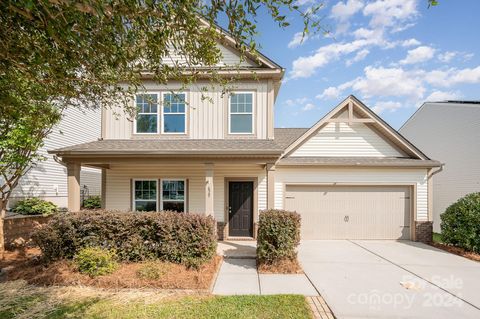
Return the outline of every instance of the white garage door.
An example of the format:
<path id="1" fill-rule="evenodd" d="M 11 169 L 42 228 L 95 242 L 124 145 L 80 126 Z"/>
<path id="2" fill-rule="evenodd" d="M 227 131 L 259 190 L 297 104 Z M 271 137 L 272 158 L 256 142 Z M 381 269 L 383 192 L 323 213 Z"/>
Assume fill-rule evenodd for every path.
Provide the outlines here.
<path id="1" fill-rule="evenodd" d="M 285 209 L 296 211 L 302 216 L 302 239 L 410 239 L 410 188 L 406 186 L 327 186 L 305 185 L 286 185 Z"/>

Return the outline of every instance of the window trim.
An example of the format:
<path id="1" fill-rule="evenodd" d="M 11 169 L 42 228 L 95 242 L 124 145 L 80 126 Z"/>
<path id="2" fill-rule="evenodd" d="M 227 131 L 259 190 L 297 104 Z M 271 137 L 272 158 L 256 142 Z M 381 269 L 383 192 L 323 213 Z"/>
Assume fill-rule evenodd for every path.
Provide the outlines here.
<path id="1" fill-rule="evenodd" d="M 187 133 L 187 96 L 188 98 L 187 92 L 183 91 L 177 91 L 179 92 L 173 91 L 165 91 L 161 93 L 161 108 L 160 112 L 161 124 L 161 134 L 164 135 L 186 135 Z M 183 113 L 175 112 L 177 113 L 165 113 L 164 110 L 164 96 L 167 94 L 184 94 L 185 96 L 185 108 Z M 185 128 L 184 132 L 165 132 L 164 129 L 164 122 L 165 124 L 164 118 L 165 114 L 179 115 L 183 114 L 184 116 L 184 128 Z"/>
<path id="2" fill-rule="evenodd" d="M 159 186 L 158 179 L 152 178 L 136 178 L 132 179 L 132 211 L 137 212 L 135 202 L 136 202 L 135 193 L 135 182 L 138 181 L 155 181 L 156 183 L 156 193 L 157 191 L 155 202 L 156 200 L 156 211 L 160 211 L 158 210 L 159 206 L 159 197 L 158 199 L 159 193 Z M 145 201 L 154 201 L 152 200 L 142 200 Z"/>
<path id="3" fill-rule="evenodd" d="M 231 129 L 232 125 L 231 124 L 231 114 L 232 116 L 231 107 L 231 100 L 232 94 L 229 94 L 228 103 L 228 134 L 231 135 L 254 135 L 255 133 L 255 109 L 256 105 L 255 101 L 256 97 L 255 91 L 232 91 L 233 95 L 238 94 L 252 94 L 252 111 L 250 112 L 237 112 L 232 114 L 240 114 L 251 115 L 252 117 L 252 128 L 251 132 L 232 132 Z"/>
<path id="4" fill-rule="evenodd" d="M 161 178 L 160 181 L 160 211 L 163 211 L 163 201 L 164 203 L 163 196 L 163 181 L 183 181 L 184 183 L 184 197 L 183 201 L 181 200 L 165 200 L 168 202 L 183 202 L 184 204 L 184 211 L 178 213 L 187 213 L 188 194 L 187 185 L 187 179 L 185 178 L 174 178 L 168 177 L 170 178 Z"/>
<path id="5" fill-rule="evenodd" d="M 157 97 L 157 112 L 155 113 L 135 113 L 134 128 L 134 134 L 141 135 L 158 135 L 160 130 L 160 121 L 161 117 L 159 112 L 159 108 L 161 104 L 161 99 L 160 101 L 161 96 L 159 92 L 151 92 L 145 91 L 147 92 L 140 93 L 136 93 L 134 97 L 134 102 L 135 110 L 137 110 L 137 106 L 136 101 L 137 95 L 149 95 L 147 94 L 156 95 Z M 138 132 L 137 129 L 137 116 L 140 114 L 156 114 L 157 118 L 157 123 L 156 132 Z"/>

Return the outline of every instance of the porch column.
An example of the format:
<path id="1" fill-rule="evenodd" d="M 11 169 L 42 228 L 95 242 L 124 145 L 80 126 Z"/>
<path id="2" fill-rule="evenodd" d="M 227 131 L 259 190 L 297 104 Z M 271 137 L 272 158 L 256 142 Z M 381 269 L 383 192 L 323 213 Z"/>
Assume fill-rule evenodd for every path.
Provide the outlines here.
<path id="1" fill-rule="evenodd" d="M 274 209 L 275 191 L 275 167 L 274 163 L 267 163 L 266 165 L 267 181 L 267 209 Z"/>
<path id="2" fill-rule="evenodd" d="M 208 216 L 213 216 L 214 214 L 214 164 L 212 163 L 205 163 L 205 214 Z"/>
<path id="3" fill-rule="evenodd" d="M 67 179 L 68 201 L 68 210 L 72 212 L 79 211 L 80 209 L 80 175 L 81 165 L 78 163 L 67 163 Z"/>

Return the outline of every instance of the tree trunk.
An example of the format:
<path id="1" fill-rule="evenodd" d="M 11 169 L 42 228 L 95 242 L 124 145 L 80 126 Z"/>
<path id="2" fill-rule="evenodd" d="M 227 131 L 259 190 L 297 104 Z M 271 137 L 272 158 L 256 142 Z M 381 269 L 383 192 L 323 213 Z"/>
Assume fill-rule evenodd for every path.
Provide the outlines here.
<path id="1" fill-rule="evenodd" d="M 4 220 L 6 213 L 7 201 L 1 200 L 0 201 L 0 260 L 3 260 L 4 256 L 5 248 L 4 227 Z"/>

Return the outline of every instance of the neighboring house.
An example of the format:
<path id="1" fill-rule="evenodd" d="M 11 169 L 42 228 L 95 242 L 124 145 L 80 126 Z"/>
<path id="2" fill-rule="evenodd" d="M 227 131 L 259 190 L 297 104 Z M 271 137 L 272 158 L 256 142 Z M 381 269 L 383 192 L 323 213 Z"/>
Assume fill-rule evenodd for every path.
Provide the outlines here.
<path id="1" fill-rule="evenodd" d="M 44 145 L 38 152 L 45 157 L 46 161 L 41 161 L 24 175 L 13 192 L 8 205 L 12 207 L 17 200 L 30 197 L 39 197 L 51 201 L 60 207 L 67 207 L 67 170 L 65 166 L 57 162 L 52 155 L 47 153 L 47 150 L 55 148 L 63 147 L 98 139 L 101 134 L 101 122 L 100 110 L 89 110 L 67 109 L 64 114 L 60 123 L 53 130 L 46 140 Z M 101 173 L 100 169 L 83 167 L 81 171 L 81 186 L 82 196 L 95 195 L 101 195 Z"/>
<path id="2" fill-rule="evenodd" d="M 210 99 L 202 99 L 202 84 L 209 85 L 207 79 L 180 91 L 180 85 L 174 82 L 165 86 L 145 80 L 146 92 L 137 95 L 133 100 L 139 111 L 136 119 L 130 119 L 117 109 L 105 109 L 102 114 L 102 140 L 53 150 L 66 163 L 69 173 L 69 210 L 79 210 L 79 170 L 82 164 L 102 168 L 104 208 L 119 210 L 175 210 L 181 212 L 195 212 L 213 216 L 218 221 L 219 238 L 254 238 L 259 211 L 270 208 L 294 210 L 302 215 L 302 239 L 404 239 L 427 240 L 431 233 L 431 219 L 429 200 L 429 171 L 441 164 L 427 157 L 353 96 L 347 98 L 311 128 L 299 129 L 274 129 L 274 104 L 285 70 L 261 54 L 250 55 L 238 71 L 234 66 L 241 62 L 232 42 L 226 42 L 222 51 L 229 58 L 219 74 L 239 74 L 242 78 L 235 83 L 231 94 L 222 95 L 220 86 L 205 93 Z"/>
<path id="3" fill-rule="evenodd" d="M 440 232 L 440 216 L 448 206 L 467 194 L 474 192 L 480 192 L 480 102 L 449 101 L 445 102 L 425 102 L 410 119 L 401 127 L 400 132 L 429 155 L 445 164 L 444 169 L 433 177 L 433 214 L 434 230 Z"/>

